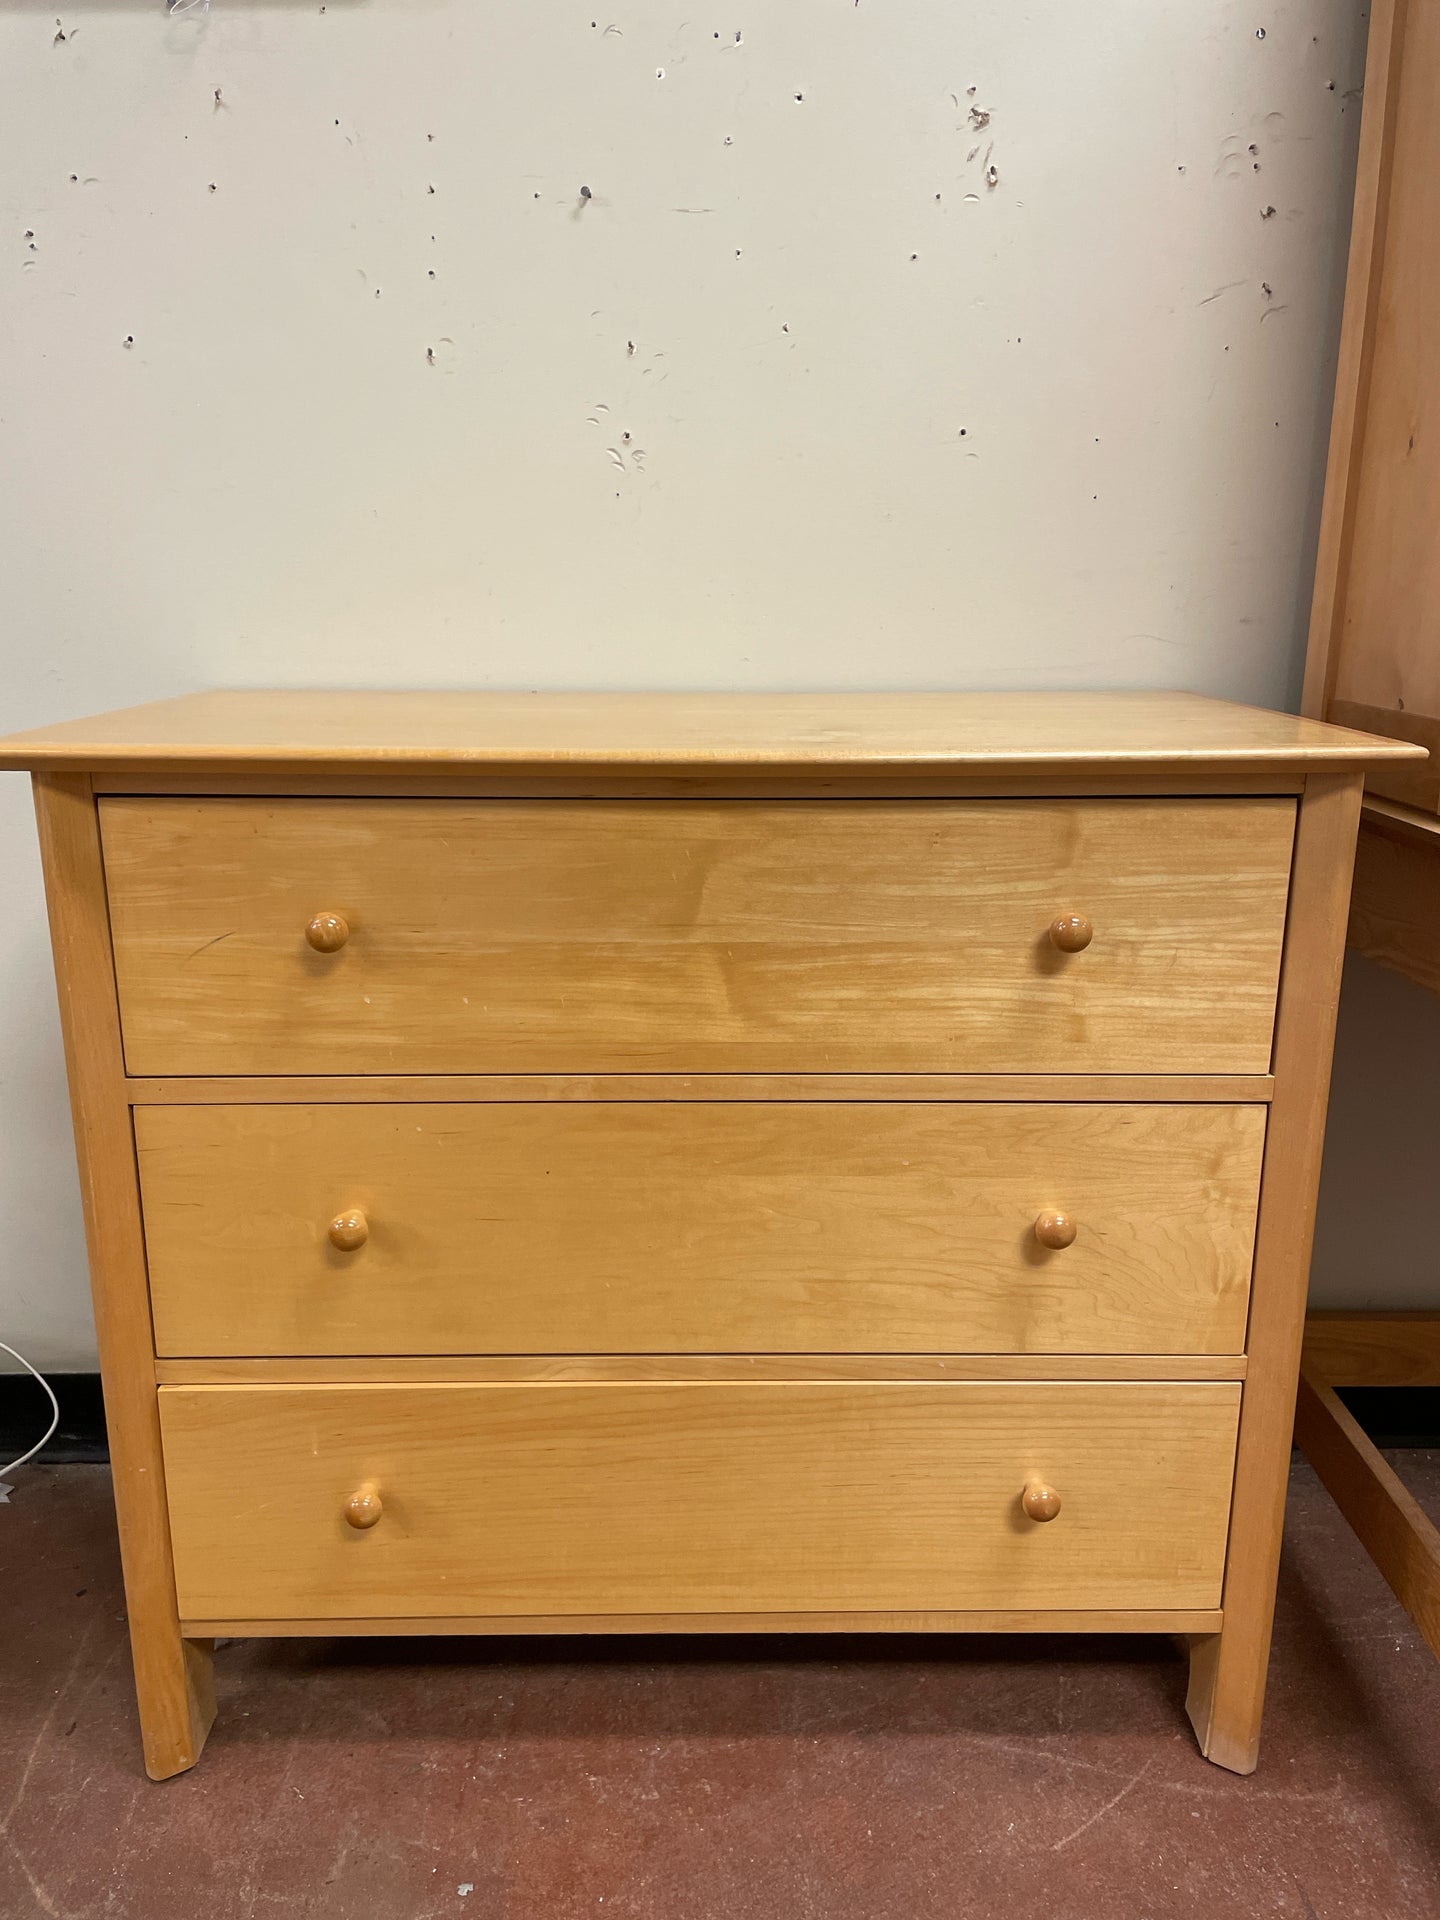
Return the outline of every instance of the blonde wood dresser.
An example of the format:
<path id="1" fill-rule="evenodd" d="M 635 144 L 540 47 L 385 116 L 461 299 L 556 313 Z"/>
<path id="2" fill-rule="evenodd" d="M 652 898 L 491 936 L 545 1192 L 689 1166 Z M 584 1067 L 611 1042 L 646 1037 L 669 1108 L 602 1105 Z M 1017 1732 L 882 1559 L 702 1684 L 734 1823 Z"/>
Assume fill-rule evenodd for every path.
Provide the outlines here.
<path id="1" fill-rule="evenodd" d="M 561 696 L 211 693 L 9 738 L 0 765 L 33 772 L 71 1081 L 146 1761 L 157 1778 L 194 1764 L 211 1723 L 214 1638 L 282 1634 L 845 1630 L 1132 1630 L 1189 1636 L 1191 1716 L 1206 1754 L 1240 1772 L 1256 1763 L 1331 1040 L 1361 786 L 1366 767 L 1420 748 L 1188 695 Z"/>

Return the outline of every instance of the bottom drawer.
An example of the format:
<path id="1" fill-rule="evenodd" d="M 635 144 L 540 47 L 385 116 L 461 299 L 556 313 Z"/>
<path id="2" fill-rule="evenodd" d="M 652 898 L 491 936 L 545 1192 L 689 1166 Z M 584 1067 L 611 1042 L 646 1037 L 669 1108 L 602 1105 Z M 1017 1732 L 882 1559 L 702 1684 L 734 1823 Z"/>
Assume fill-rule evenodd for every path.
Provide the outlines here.
<path id="1" fill-rule="evenodd" d="M 191 1619 L 1011 1608 L 1209 1608 L 1219 1605 L 1240 1389 L 1235 1383 L 707 1383 L 166 1387 L 159 1392 L 180 1612 Z M 1043 1524 L 1026 1516 L 1021 1496 L 1032 1479 L 1060 1494 L 1060 1513 Z M 347 1501 L 369 1483 L 377 1490 L 380 1518 L 362 1529 L 346 1520 Z"/>

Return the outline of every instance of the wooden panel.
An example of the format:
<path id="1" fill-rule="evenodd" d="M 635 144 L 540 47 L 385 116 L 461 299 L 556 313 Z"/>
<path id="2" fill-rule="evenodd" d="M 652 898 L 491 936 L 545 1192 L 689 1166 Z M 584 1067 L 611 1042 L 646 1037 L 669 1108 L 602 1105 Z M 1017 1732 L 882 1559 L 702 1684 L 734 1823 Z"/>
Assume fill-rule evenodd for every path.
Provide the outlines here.
<path id="1" fill-rule="evenodd" d="M 1301 1373 L 1294 1435 L 1359 1539 L 1435 1653 L 1440 1657 L 1440 1532 L 1324 1380 L 1306 1367 Z"/>
<path id="2" fill-rule="evenodd" d="M 1297 717 L 1178 692 L 1146 692 L 659 694 L 235 690 L 198 693 L 0 739 L 0 767 L 77 766 L 98 772 L 119 767 L 201 768 L 207 773 L 258 766 L 338 775 L 415 770 L 541 777 L 583 771 L 650 775 L 860 772 L 870 775 L 986 771 L 1036 775 L 1082 769 L 1107 773 L 1213 764 L 1255 766 L 1360 764 L 1396 749 Z"/>
<path id="3" fill-rule="evenodd" d="M 1440 719 L 1404 707 L 1383 708 L 1338 698 L 1331 701 L 1331 711 L 1351 724 L 1382 728 L 1428 753 L 1429 759 L 1421 761 L 1418 752 L 1414 761 L 1377 763 L 1370 771 L 1368 792 L 1409 805 L 1434 816 L 1440 804 Z"/>
<path id="4" fill-rule="evenodd" d="M 137 1108 L 135 1116 L 157 1350 L 166 1355 L 925 1350 L 1236 1353 L 1242 1350 L 1265 1117 L 1264 1107 L 613 1104 Z M 1075 1238 L 1061 1249 L 1042 1246 L 1034 1228 L 1041 1213 L 1059 1209 Z M 354 1209 L 363 1217 L 364 1244 L 337 1251 L 326 1229 Z"/>
<path id="5" fill-rule="evenodd" d="M 1335 1387 L 1384 1386 L 1440 1386 L 1440 1312 L 1433 1310 L 1373 1312 L 1363 1311 L 1311 1312 L 1306 1319 L 1304 1351 L 1306 1364 L 1320 1381 Z"/>
<path id="6" fill-rule="evenodd" d="M 205 1638 L 184 1639 L 178 1621 L 153 1375 L 154 1366 L 135 1155 L 123 1084 L 120 1039 L 95 801 L 84 776 L 42 775 L 35 778 L 35 798 L 79 1169 L 132 1654 L 146 1768 L 153 1778 L 164 1779 L 195 1764 L 215 1714 L 211 1650 Z"/>
<path id="7" fill-rule="evenodd" d="M 749 803 L 160 800 L 111 798 L 101 803 L 128 1067 L 132 1074 L 697 1070 L 897 1070 L 1266 1072 L 1295 810 L 1288 800 Z M 1047 935 L 1053 918 L 1072 911 L 1090 917 L 1096 934 L 1084 953 L 1058 953 Z M 339 952 L 312 952 L 304 929 L 322 911 L 343 915 L 351 934 Z"/>
<path id="8" fill-rule="evenodd" d="M 1224 1619 L 1219 1609 L 1159 1610 L 972 1609 L 915 1611 L 767 1613 L 400 1617 L 329 1619 L 221 1619 L 186 1622 L 187 1630 L 225 1638 L 396 1636 L 597 1635 L 728 1635 L 760 1633 L 973 1633 L 996 1634 L 1047 1633 L 1215 1633 Z"/>
<path id="9" fill-rule="evenodd" d="M 1003 1608 L 1213 1608 L 1219 1601 L 1239 1387 L 1232 1385 L 643 1385 L 159 1389 L 181 1605 L 187 1617 L 304 1618 L 442 1615 Z M 1044 1525 L 1025 1518 L 1020 1495 L 1033 1479 L 1061 1493 L 1061 1514 Z M 342 1518 L 347 1499 L 372 1482 L 384 1512 L 362 1532 Z"/>
<path id="10" fill-rule="evenodd" d="M 1373 814 L 1367 806 L 1359 835 L 1348 935 L 1349 944 L 1370 959 L 1388 967 L 1434 993 L 1440 993 L 1440 832 L 1425 838 L 1400 823 Z"/>
<path id="11" fill-rule="evenodd" d="M 443 1101 L 487 1102 L 744 1101 L 1143 1103 L 1267 1103 L 1274 1093 L 1270 1075 L 860 1074 L 733 1074 L 525 1075 L 422 1075 L 130 1078 L 126 1087 L 132 1104 L 341 1104 Z"/>
<path id="12" fill-rule="evenodd" d="M 1371 363 L 1334 699 L 1440 725 L 1440 651 L 1435 644 L 1440 595 L 1440 389 L 1435 378 L 1435 343 L 1440 327 L 1440 259 L 1435 246 L 1440 216 L 1440 8 L 1413 4 L 1403 10 L 1403 38 L 1388 125 L 1391 152 L 1383 219 L 1383 261 L 1374 313 Z M 1374 783 L 1378 791 L 1426 805 L 1409 785 L 1402 788 L 1381 776 Z M 1425 770 L 1432 812 L 1437 798 L 1434 764 Z"/>
<path id="13" fill-rule="evenodd" d="M 1188 1710 L 1206 1756 L 1237 1773 L 1252 1772 L 1257 1759 L 1288 1478 L 1290 1443 L 1343 954 L 1343 936 L 1361 794 L 1358 776 L 1316 775 L 1308 781 L 1299 819 L 1275 1046 L 1276 1092 L 1271 1106 L 1262 1181 L 1248 1341 L 1249 1360 L 1236 1464 L 1231 1550 L 1226 1573 L 1223 1632 L 1198 1642 L 1192 1654 Z"/>
<path id="14" fill-rule="evenodd" d="M 1305 672 L 1303 712 L 1317 718 L 1328 718 L 1340 661 L 1340 647 L 1375 340 L 1394 149 L 1395 114 L 1407 0 L 1372 0 L 1345 294 Z"/>
<path id="15" fill-rule="evenodd" d="M 587 1354 L 396 1356 L 223 1357 L 156 1360 L 155 1377 L 160 1384 L 199 1385 L 222 1384 L 490 1383 L 559 1381 L 816 1380 L 1058 1380 L 1243 1380 L 1247 1367 L 1245 1355 L 1045 1355 L 1042 1362 L 1025 1354 L 723 1354 Z"/>

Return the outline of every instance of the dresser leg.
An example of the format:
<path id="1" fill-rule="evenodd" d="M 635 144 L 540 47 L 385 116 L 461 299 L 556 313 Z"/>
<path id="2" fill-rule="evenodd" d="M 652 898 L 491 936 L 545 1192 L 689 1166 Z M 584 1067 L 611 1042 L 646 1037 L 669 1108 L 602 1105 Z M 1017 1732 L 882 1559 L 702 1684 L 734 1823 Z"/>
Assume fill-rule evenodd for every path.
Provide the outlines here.
<path id="1" fill-rule="evenodd" d="M 34 783 L 88 1242 L 112 1476 L 146 1770 L 161 1780 L 195 1765 L 213 1719 L 212 1640 L 185 1640 L 180 1631 L 165 1485 L 141 1207 L 117 1007 L 99 824 L 90 779 L 83 774 L 38 775 Z"/>
<path id="2" fill-rule="evenodd" d="M 162 1633 L 149 1630 L 132 1616 L 132 1647 L 145 1768 L 150 1778 L 159 1782 L 189 1769 L 198 1761 L 216 1713 L 213 1674 L 213 1640 L 182 1639 L 171 1627 Z"/>
<path id="3" fill-rule="evenodd" d="M 1299 809 L 1272 1064 L 1276 1084 L 1269 1116 L 1257 1224 L 1247 1349 L 1220 1633 L 1192 1641 L 1187 1709 L 1205 1757 L 1234 1772 L 1248 1774 L 1256 1767 L 1287 1489 L 1315 1204 L 1323 1144 L 1326 1101 L 1360 801 L 1360 784 L 1354 773 L 1311 773 Z"/>
<path id="4" fill-rule="evenodd" d="M 1238 1774 L 1251 1774 L 1257 1765 L 1263 1694 L 1252 1688 L 1236 1687 L 1234 1675 L 1226 1672 L 1224 1632 L 1217 1634 L 1192 1636 L 1189 1647 L 1189 1683 L 1186 1708 L 1203 1755 L 1214 1763 Z"/>

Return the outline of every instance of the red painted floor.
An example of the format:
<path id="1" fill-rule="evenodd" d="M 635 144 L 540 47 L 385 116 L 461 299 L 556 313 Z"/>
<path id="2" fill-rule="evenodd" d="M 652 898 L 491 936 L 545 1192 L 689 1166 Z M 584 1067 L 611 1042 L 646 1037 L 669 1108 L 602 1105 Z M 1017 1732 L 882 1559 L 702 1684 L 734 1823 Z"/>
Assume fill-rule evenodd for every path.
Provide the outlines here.
<path id="1" fill-rule="evenodd" d="M 590 1914 L 634 1920 L 1091 1920 L 1440 1920 L 1440 1671 L 1306 1468 L 1295 1470 L 1265 1748 L 1257 1775 L 1240 1781 L 1199 1759 L 1183 1718 L 1184 1666 L 1169 1642 L 1153 1640 L 892 1639 L 642 1642 L 231 1642 L 218 1655 L 221 1715 L 199 1768 L 158 1787 L 140 1772 L 106 1470 L 63 1466 L 25 1472 L 0 1517 L 0 1920 L 253 1920 L 280 1914 L 338 1920 L 564 1920 Z M 1417 1495 L 1440 1510 L 1440 1452 L 1393 1455 Z"/>

